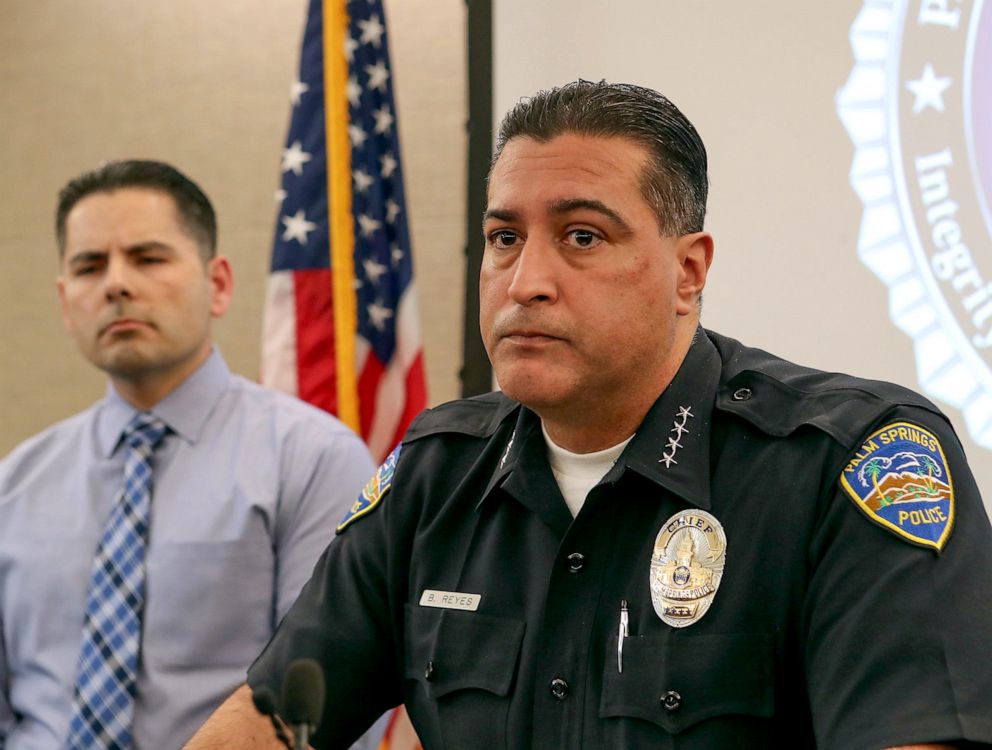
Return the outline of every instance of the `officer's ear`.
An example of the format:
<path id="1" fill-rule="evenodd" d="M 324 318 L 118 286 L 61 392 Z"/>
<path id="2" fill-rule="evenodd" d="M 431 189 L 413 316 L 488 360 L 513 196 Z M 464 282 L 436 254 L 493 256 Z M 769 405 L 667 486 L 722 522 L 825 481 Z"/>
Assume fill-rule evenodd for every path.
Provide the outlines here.
<path id="1" fill-rule="evenodd" d="M 676 244 L 676 258 L 679 265 L 679 276 L 677 290 L 676 312 L 680 315 L 688 315 L 698 310 L 698 303 L 705 285 L 707 274 L 712 261 L 714 246 L 712 237 L 709 233 L 700 231 L 678 237 Z"/>

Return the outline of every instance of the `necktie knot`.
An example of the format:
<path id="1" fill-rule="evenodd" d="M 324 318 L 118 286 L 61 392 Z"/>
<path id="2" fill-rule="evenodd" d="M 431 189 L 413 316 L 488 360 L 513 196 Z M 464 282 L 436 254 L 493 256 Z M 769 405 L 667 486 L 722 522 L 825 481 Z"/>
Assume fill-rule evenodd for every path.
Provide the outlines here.
<path id="1" fill-rule="evenodd" d="M 126 443 L 132 449 L 142 448 L 154 450 L 163 438 L 168 427 L 160 418 L 149 412 L 138 412 L 130 421 L 123 431 L 123 436 Z"/>

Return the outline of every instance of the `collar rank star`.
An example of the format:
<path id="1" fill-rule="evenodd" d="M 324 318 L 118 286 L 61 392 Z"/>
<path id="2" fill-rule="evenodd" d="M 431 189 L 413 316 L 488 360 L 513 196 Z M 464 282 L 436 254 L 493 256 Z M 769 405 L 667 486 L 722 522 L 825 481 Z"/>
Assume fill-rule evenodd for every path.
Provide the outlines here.
<path id="1" fill-rule="evenodd" d="M 510 438 L 507 444 L 504 452 L 499 463 L 499 467 L 500 471 L 503 468 L 508 457 L 515 438 L 516 430 L 514 430 L 511 434 Z"/>
<path id="2" fill-rule="evenodd" d="M 885 426 L 868 437 L 841 473 L 840 484 L 862 512 L 872 521 L 908 542 L 941 551 L 950 536 L 955 516 L 954 491 L 950 472 L 939 440 L 928 430 L 908 422 L 896 422 Z"/>
<path id="3" fill-rule="evenodd" d="M 714 516 L 701 510 L 685 510 L 671 517 L 663 526 L 657 536 L 650 566 L 650 588 L 652 601 L 655 611 L 664 622 L 673 627 L 682 628 L 697 622 L 709 608 L 721 581 L 726 555 L 726 537 L 723 528 Z"/>
<path id="4" fill-rule="evenodd" d="M 668 444 L 659 463 L 664 463 L 666 468 L 670 468 L 672 464 L 677 464 L 675 457 L 677 450 L 683 447 L 681 441 L 683 434 L 690 432 L 686 427 L 687 420 L 695 416 L 691 411 L 691 407 L 687 407 L 681 406 L 677 417 L 670 432 L 676 433 L 674 437 L 667 437 Z"/>

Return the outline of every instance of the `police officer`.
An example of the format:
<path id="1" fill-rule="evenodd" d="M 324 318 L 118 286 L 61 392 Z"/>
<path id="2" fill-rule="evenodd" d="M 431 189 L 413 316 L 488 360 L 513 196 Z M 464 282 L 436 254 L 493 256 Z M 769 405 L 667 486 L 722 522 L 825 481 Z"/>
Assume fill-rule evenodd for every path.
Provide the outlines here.
<path id="1" fill-rule="evenodd" d="M 692 124 L 663 96 L 640 87 L 579 81 L 520 102 L 504 119 L 490 176 L 481 287 L 481 330 L 503 392 L 445 405 L 424 413 L 361 494 L 303 592 L 238 692 L 207 722 L 190 747 L 275 747 L 270 726 L 251 709 L 251 690 L 278 690 L 290 661 L 309 656 L 323 665 L 328 686 L 315 748 L 344 747 L 388 707 L 404 702 L 426 748 L 878 748 L 992 743 L 992 607 L 992 530 L 960 446 L 944 416 L 924 398 L 896 386 L 802 368 L 699 327 L 700 299 L 714 248 L 703 226 L 707 186 L 705 150 Z"/>

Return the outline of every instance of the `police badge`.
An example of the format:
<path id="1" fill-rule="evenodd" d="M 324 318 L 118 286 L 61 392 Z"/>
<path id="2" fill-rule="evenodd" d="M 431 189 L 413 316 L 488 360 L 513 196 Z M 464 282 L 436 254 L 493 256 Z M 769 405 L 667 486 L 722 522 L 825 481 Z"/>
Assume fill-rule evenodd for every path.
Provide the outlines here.
<path id="1" fill-rule="evenodd" d="M 687 510 L 676 514 L 667 521 L 657 535 L 650 567 L 650 588 L 652 601 L 655 611 L 662 620 L 673 627 L 682 628 L 697 622 L 709 608 L 721 581 L 726 555 L 726 536 L 720 523 L 709 513 L 699 510 Z"/>

